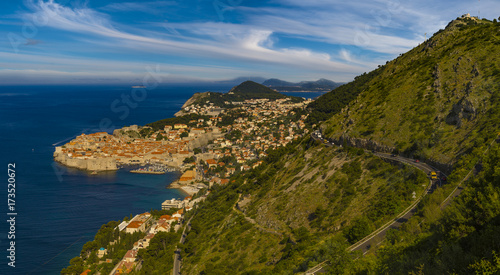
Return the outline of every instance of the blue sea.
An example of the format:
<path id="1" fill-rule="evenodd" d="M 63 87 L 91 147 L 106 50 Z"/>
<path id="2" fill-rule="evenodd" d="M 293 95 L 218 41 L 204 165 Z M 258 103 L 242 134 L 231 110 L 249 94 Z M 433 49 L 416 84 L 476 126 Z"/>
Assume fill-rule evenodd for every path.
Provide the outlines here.
<path id="1" fill-rule="evenodd" d="M 161 203 L 167 199 L 185 197 L 182 191 L 165 188 L 180 175 L 174 172 L 163 175 L 133 174 L 123 170 L 92 175 L 84 171 L 68 168 L 55 163 L 52 156 L 55 145 L 61 145 L 82 133 L 112 130 L 133 124 L 142 125 L 172 116 L 194 92 L 227 92 L 231 86 L 201 87 L 197 86 L 158 87 L 150 90 L 135 90 L 128 86 L 0 86 L 0 163 L 3 167 L 1 195 L 0 205 L 4 221 L 0 223 L 0 274 L 59 274 L 61 269 L 68 266 L 70 259 L 78 255 L 84 243 L 91 240 L 101 225 L 113 220 L 120 220 L 127 216 L 161 208 Z M 7 203 L 8 176 L 7 170 L 9 163 L 15 163 L 15 210 L 9 211 Z M 8 214 L 16 213 L 15 222 L 15 244 L 15 267 L 7 266 L 10 244 Z M 294 96 L 317 97 L 323 93 L 289 93 Z"/>

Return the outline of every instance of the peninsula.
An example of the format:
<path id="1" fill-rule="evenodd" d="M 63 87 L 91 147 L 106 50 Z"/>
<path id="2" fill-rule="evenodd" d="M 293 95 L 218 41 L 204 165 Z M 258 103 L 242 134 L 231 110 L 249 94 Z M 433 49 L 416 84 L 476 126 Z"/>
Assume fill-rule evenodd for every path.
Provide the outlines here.
<path id="1" fill-rule="evenodd" d="M 247 81 L 231 89 L 228 93 L 197 93 L 185 102 L 177 117 L 165 119 L 142 126 L 132 125 L 115 130 L 112 134 L 101 132 L 90 134 L 81 134 L 66 144 L 55 148 L 54 159 L 67 166 L 91 171 L 115 170 L 125 165 L 131 165 L 171 167 L 181 170 L 184 174 L 170 186 L 174 188 L 182 188 L 189 194 L 196 193 L 194 188 L 187 189 L 183 188 L 193 184 L 226 184 L 230 176 L 237 172 L 249 170 L 262 164 L 262 158 L 267 156 L 266 150 L 285 146 L 309 133 L 304 121 L 307 117 L 305 109 L 311 100 L 286 96 L 255 82 Z M 157 174 L 162 174 L 153 168 L 141 168 L 130 172 Z"/>

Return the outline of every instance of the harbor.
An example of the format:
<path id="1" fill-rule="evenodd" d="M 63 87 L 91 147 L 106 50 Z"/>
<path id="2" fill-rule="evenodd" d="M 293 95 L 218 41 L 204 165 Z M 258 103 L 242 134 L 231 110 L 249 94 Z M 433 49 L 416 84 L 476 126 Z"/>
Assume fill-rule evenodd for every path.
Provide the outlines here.
<path id="1" fill-rule="evenodd" d="M 158 174 L 156 175 L 164 174 L 168 172 L 172 172 L 176 171 L 176 169 L 172 167 L 169 167 L 165 165 L 156 164 L 154 165 L 147 166 L 145 167 L 141 167 L 137 169 L 131 170 L 130 171 L 131 173 L 148 174 Z"/>

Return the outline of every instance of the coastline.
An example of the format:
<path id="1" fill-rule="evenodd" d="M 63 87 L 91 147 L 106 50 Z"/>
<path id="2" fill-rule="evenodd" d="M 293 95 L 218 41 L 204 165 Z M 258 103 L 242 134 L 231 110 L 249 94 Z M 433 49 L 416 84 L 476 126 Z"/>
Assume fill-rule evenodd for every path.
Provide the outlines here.
<path id="1" fill-rule="evenodd" d="M 197 193 L 199 190 L 198 188 L 191 185 L 185 185 L 179 184 L 179 180 L 175 180 L 166 187 L 168 189 L 175 189 L 180 190 L 191 196 Z"/>

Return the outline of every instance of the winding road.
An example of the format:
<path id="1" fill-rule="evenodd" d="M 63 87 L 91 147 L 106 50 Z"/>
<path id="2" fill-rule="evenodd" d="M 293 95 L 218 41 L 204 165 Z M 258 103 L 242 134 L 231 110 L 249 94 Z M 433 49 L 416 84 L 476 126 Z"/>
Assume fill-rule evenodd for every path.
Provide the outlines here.
<path id="1" fill-rule="evenodd" d="M 415 201 L 396 217 L 373 232 L 372 233 L 348 248 L 349 251 L 360 251 L 365 254 L 373 247 L 375 247 L 382 242 L 385 237 L 388 230 L 391 229 L 397 229 L 412 216 L 416 212 L 418 203 L 428 194 L 432 192 L 437 186 L 440 180 L 433 181 L 430 178 L 427 187 L 419 197 Z M 428 174 L 432 171 L 436 171 L 438 170 L 425 163 L 419 162 L 415 160 L 387 153 L 373 152 L 374 155 L 379 157 L 413 166 L 418 169 Z M 335 144 L 323 138 L 320 133 L 314 131 L 311 135 L 312 139 L 322 142 L 325 146 L 333 147 Z M 455 196 L 459 195 L 462 189 L 456 189 Z"/>
<path id="2" fill-rule="evenodd" d="M 376 246 L 385 238 L 386 234 L 389 229 L 397 229 L 412 216 L 416 212 L 418 203 L 428 194 L 432 192 L 439 182 L 438 180 L 434 181 L 429 178 L 429 183 L 424 191 L 414 202 L 395 218 L 373 232 L 369 235 L 348 248 L 349 251 L 355 251 L 359 250 L 366 254 L 370 248 Z M 407 164 L 417 168 L 428 174 L 432 171 L 437 171 L 427 164 L 399 156 L 392 156 L 391 154 L 381 153 L 374 153 L 376 156 Z"/>

